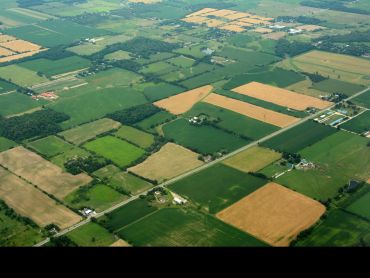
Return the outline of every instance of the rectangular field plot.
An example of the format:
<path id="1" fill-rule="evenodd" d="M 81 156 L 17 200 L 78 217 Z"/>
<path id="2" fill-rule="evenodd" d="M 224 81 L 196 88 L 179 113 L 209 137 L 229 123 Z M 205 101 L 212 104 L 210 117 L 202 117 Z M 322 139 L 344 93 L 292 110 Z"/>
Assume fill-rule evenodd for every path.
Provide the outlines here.
<path id="1" fill-rule="evenodd" d="M 151 215 L 119 231 L 117 235 L 135 246 L 264 246 L 264 244 L 256 239 L 222 222 L 211 216 L 189 210 L 185 211 L 180 209 L 167 208 L 158 211 Z"/>
<path id="2" fill-rule="evenodd" d="M 24 94 L 16 92 L 12 92 L 14 93 L 4 94 L 0 95 L 0 115 L 5 116 L 10 116 L 25 112 L 30 110 L 37 109 L 37 108 L 42 106 L 43 102 L 44 101 L 38 101 Z"/>
<path id="3" fill-rule="evenodd" d="M 365 78 L 370 72 L 370 61 L 367 59 L 344 55 L 320 51 L 312 51 L 283 61 L 279 64 L 285 68 L 298 70 L 302 72 L 317 73 L 323 76 L 328 76 L 333 79 L 337 79 L 340 75 L 340 80 L 352 83 L 364 85 L 369 85 L 370 81 Z"/>
<path id="4" fill-rule="evenodd" d="M 0 80 L 0 95 L 4 93 L 5 93 L 16 90 L 17 88 L 18 87 L 13 84 L 3 80 Z"/>
<path id="5" fill-rule="evenodd" d="M 313 88 L 321 91 L 331 93 L 335 93 L 340 92 L 348 96 L 350 96 L 364 89 L 365 88 L 364 86 L 343 81 L 334 79 L 327 79 L 320 82 L 316 83 L 313 84 Z"/>
<path id="6" fill-rule="evenodd" d="M 142 199 L 137 199 L 121 207 L 106 215 L 99 219 L 99 223 L 105 227 L 112 232 L 117 231 L 156 211 L 158 209 L 155 207 L 150 205 L 146 200 Z"/>
<path id="7" fill-rule="evenodd" d="M 369 109 L 370 109 L 370 90 L 368 90 L 368 91 L 361 95 L 351 100 L 353 101 L 353 102 L 357 104 L 365 107 Z"/>
<path id="8" fill-rule="evenodd" d="M 16 146 L 17 144 L 14 142 L 6 138 L 2 137 L 0 137 L 0 152 L 4 151 Z"/>
<path id="9" fill-rule="evenodd" d="M 276 131 L 280 128 L 245 116 L 227 109 L 222 108 L 205 102 L 199 102 L 190 110 L 183 115 L 190 118 L 204 116 L 210 121 L 214 120 L 213 124 L 221 128 L 242 136 L 256 140 Z"/>
<path id="10" fill-rule="evenodd" d="M 61 199 L 79 187 L 87 184 L 92 180 L 87 174 L 81 174 L 74 176 L 68 173 L 63 172 L 61 168 L 58 167 L 34 153 L 22 147 L 19 147 L 0 153 L 0 164 L 2 165 L 17 175 L 36 185 L 43 190 Z"/>
<path id="11" fill-rule="evenodd" d="M 111 136 L 106 136 L 87 143 L 84 146 L 85 148 L 114 162 L 120 167 L 125 167 L 129 165 L 133 162 L 138 159 L 145 154 L 145 151 L 127 142 Z"/>
<path id="12" fill-rule="evenodd" d="M 157 113 L 135 124 L 140 128 L 152 132 L 153 128 L 171 120 L 175 118 L 175 116 L 165 111 L 161 111 Z"/>
<path id="13" fill-rule="evenodd" d="M 262 143 L 263 146 L 282 152 L 288 152 L 293 153 L 297 152 L 306 147 L 311 145 L 336 132 L 337 130 L 328 126 L 321 125 L 312 121 L 308 121 L 289 130 Z"/>
<path id="14" fill-rule="evenodd" d="M 146 149 L 153 145 L 154 141 L 154 136 L 129 126 L 122 126 L 118 131 L 114 133 L 114 135 L 125 140 L 134 144 L 142 148 Z"/>
<path id="15" fill-rule="evenodd" d="M 115 236 L 96 223 L 89 223 L 78 228 L 67 234 L 67 237 L 79 246 L 84 247 L 105 247 L 109 246 L 115 242 L 116 240 Z"/>
<path id="16" fill-rule="evenodd" d="M 322 204 L 303 195 L 295 192 L 275 183 L 269 183 L 246 197 L 217 214 L 218 218 L 274 246 L 289 246 L 290 242 L 295 239 L 300 232 L 307 229 L 317 222 L 326 209 Z"/>
<path id="17" fill-rule="evenodd" d="M 361 134 L 365 132 L 370 131 L 370 110 L 368 110 L 366 111 L 360 115 L 341 125 L 340 126 L 341 128 Z"/>
<path id="18" fill-rule="evenodd" d="M 176 182 L 168 187 L 172 190 L 200 204 L 211 213 L 216 213 L 249 194 L 265 184 L 268 181 L 245 173 L 224 165 L 218 164 Z"/>
<path id="19" fill-rule="evenodd" d="M 368 192 L 359 198 L 351 204 L 350 205 L 346 207 L 346 210 L 359 216 L 368 219 L 370 222 L 370 193 L 368 190 Z M 364 185 L 368 187 L 370 186 L 368 185 Z"/>
<path id="20" fill-rule="evenodd" d="M 66 171 L 64 164 L 68 161 L 74 159 L 78 157 L 82 158 L 86 158 L 92 155 L 91 153 L 81 148 L 77 147 L 73 147 L 72 149 L 66 150 L 62 153 L 58 155 L 52 157 L 50 160 L 52 163 L 58 166 L 62 169 Z"/>
<path id="21" fill-rule="evenodd" d="M 257 106 L 238 100 L 230 98 L 217 94 L 211 94 L 205 98 L 204 102 L 224 108 L 254 119 L 273 125 L 279 127 L 285 127 L 290 125 L 300 120 L 299 119 L 288 115 L 283 114 Z"/>
<path id="22" fill-rule="evenodd" d="M 300 111 L 304 111 L 309 107 L 314 107 L 318 109 L 323 109 L 331 105 L 332 103 L 313 97 L 292 92 L 287 90 L 256 82 L 252 82 L 233 89 L 232 91 L 255 98 L 259 99 L 279 105 Z"/>
<path id="23" fill-rule="evenodd" d="M 177 115 L 182 114 L 189 110 L 195 104 L 201 100 L 209 94 L 213 89 L 213 87 L 209 85 L 202 87 L 185 92 L 154 103 L 155 105 L 168 111 L 173 114 Z"/>
<path id="24" fill-rule="evenodd" d="M 105 118 L 86 124 L 77 127 L 60 133 L 58 135 L 62 136 L 65 140 L 74 144 L 79 145 L 89 140 L 94 138 L 98 135 L 111 131 L 111 130 L 119 128 L 121 125 L 120 123 L 107 118 Z"/>
<path id="25" fill-rule="evenodd" d="M 160 83 L 144 83 L 137 86 L 136 89 L 143 92 L 147 99 L 151 102 L 157 101 L 171 96 L 176 95 L 184 91 L 184 89 L 178 86 L 172 85 L 174 84 Z M 139 88 L 143 86 L 142 90 Z"/>
<path id="26" fill-rule="evenodd" d="M 22 63 L 18 65 L 20 66 L 37 72 L 40 72 L 49 77 L 70 72 L 76 71 L 82 69 L 87 68 L 92 64 L 89 60 L 76 56 L 65 58 L 57 60 L 39 59 Z"/>
<path id="27" fill-rule="evenodd" d="M 226 165 L 247 173 L 250 172 L 256 172 L 277 160 L 281 158 L 281 154 L 271 150 L 256 146 L 239 153 L 221 162 Z"/>
<path id="28" fill-rule="evenodd" d="M 176 143 L 184 146 L 196 152 L 206 154 L 211 154 L 223 150 L 230 152 L 243 146 L 249 143 L 249 141 L 210 126 L 203 125 L 199 126 L 192 125 L 185 119 L 178 119 L 163 126 L 162 129 L 166 138 L 173 139 Z"/>
<path id="29" fill-rule="evenodd" d="M 28 146 L 37 152 L 47 157 L 52 157 L 65 152 L 73 148 L 73 145 L 70 144 L 55 136 L 48 136 L 48 137 L 37 140 L 30 143 L 28 143 Z"/>
<path id="30" fill-rule="evenodd" d="M 97 184 L 95 185 L 81 188 L 75 191 L 70 194 L 64 199 L 66 203 L 70 206 L 75 208 L 80 209 L 87 207 L 92 208 L 99 212 L 112 206 L 128 198 L 126 196 L 121 194 L 116 191 L 108 186 L 101 184 Z"/>
<path id="31" fill-rule="evenodd" d="M 20 86 L 27 87 L 48 81 L 49 80 L 45 77 L 37 75 L 37 72 L 21 67 L 18 65 L 10 65 L 8 66 L 0 67 L 0 78 L 7 80 L 11 80 L 12 82 L 13 83 Z"/>
<path id="32" fill-rule="evenodd" d="M 341 131 L 323 139 L 315 144 L 300 151 L 301 156 L 315 164 L 315 168 L 307 170 L 294 170 L 287 173 L 277 179 L 277 182 L 287 186 L 299 192 L 316 199 L 325 201 L 329 198 L 335 197 L 338 193 L 338 189 L 348 183 L 350 179 L 361 180 L 367 180 L 370 172 L 370 149 L 366 146 L 369 139 L 343 131 Z"/>
<path id="33" fill-rule="evenodd" d="M 94 171 L 94 175 L 100 179 L 105 180 L 107 184 L 119 192 L 123 191 L 129 194 L 136 195 L 152 187 L 154 185 L 146 181 L 131 174 L 122 171 L 114 165 L 109 165 L 102 168 L 95 172 Z"/>
<path id="34" fill-rule="evenodd" d="M 364 244 L 369 246 L 370 242 L 370 223 L 355 216 L 341 210 L 335 209 L 329 213 L 326 219 L 316 227 L 314 229 L 306 238 L 298 242 L 295 246 L 310 246 L 341 247 L 360 246 Z"/>
<path id="35" fill-rule="evenodd" d="M 156 181 L 160 183 L 164 181 L 203 165 L 203 162 L 198 159 L 199 154 L 198 154 L 178 145 L 171 143 L 167 143 L 157 152 L 153 154 L 147 159 L 142 163 L 128 169 L 132 173 L 150 180 Z"/>
<path id="36" fill-rule="evenodd" d="M 56 202 L 30 184 L 0 167 L 0 198 L 2 199 L 17 212 L 22 215 L 31 218 L 36 223 L 42 227 L 52 223 L 57 225 L 59 228 L 63 229 L 72 225 L 80 221 L 81 217 L 76 214 L 65 207 L 56 203 Z"/>

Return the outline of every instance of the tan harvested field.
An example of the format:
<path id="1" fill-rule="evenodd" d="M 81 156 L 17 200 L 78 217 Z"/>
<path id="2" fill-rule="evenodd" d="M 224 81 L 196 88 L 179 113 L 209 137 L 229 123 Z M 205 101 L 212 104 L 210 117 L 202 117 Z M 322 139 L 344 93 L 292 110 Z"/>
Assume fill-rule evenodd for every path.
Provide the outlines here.
<path id="1" fill-rule="evenodd" d="M 129 247 L 132 246 L 125 241 L 121 239 L 118 239 L 117 241 L 110 245 L 110 247 Z"/>
<path id="2" fill-rule="evenodd" d="M 215 94 L 211 94 L 202 101 L 212 104 L 238 113 L 254 119 L 274 125 L 280 127 L 286 127 L 300 120 L 301 119 L 287 115 L 270 110 L 254 105 L 241 101 L 226 97 L 221 95 Z"/>
<path id="3" fill-rule="evenodd" d="M 194 105 L 208 95 L 213 90 L 213 86 L 208 85 L 201 87 L 188 91 L 182 93 L 156 102 L 153 104 L 168 111 L 173 114 L 178 115 L 187 112 Z"/>
<path id="4" fill-rule="evenodd" d="M 62 132 L 58 134 L 62 137 L 67 141 L 76 145 L 79 145 L 89 140 L 94 138 L 99 135 L 105 133 L 114 129 L 118 129 L 121 125 L 121 123 L 115 121 L 107 118 L 104 118 L 99 120 L 79 126 L 75 128 L 68 130 Z"/>
<path id="5" fill-rule="evenodd" d="M 255 98 L 259 99 L 296 110 L 303 111 L 309 107 L 314 107 L 318 109 L 323 109 L 331 105 L 331 102 L 326 101 L 313 97 L 289 91 L 285 89 L 280 88 L 264 84 L 257 82 L 250 82 L 250 83 L 243 85 L 233 89 L 232 91 Z"/>
<path id="6" fill-rule="evenodd" d="M 324 29 L 326 28 L 321 26 L 315 25 L 303 25 L 301 26 L 297 26 L 296 29 L 300 29 L 306 31 L 314 31 L 322 29 Z"/>
<path id="7" fill-rule="evenodd" d="M 85 174 L 81 174 L 74 176 L 68 173 L 62 171 L 62 169 L 48 161 L 44 159 L 40 156 L 22 147 L 17 147 L 4 152 L 0 153 L 0 165 L 8 169 L 15 174 L 23 178 L 33 184 L 37 186 L 44 191 L 60 199 L 62 199 L 70 193 L 80 187 L 87 184 L 92 181 L 92 178 Z"/>
<path id="8" fill-rule="evenodd" d="M 220 20 L 213 19 L 209 19 L 206 21 L 202 23 L 204 23 L 209 27 L 217 27 L 221 25 L 225 24 L 225 22 Z"/>
<path id="9" fill-rule="evenodd" d="M 267 39 L 278 40 L 286 36 L 288 34 L 285 32 L 272 32 L 274 33 L 269 33 L 262 36 Z"/>
<path id="10" fill-rule="evenodd" d="M 0 43 L 0 46 L 8 49 L 15 52 L 21 53 L 33 51 L 36 51 L 42 48 L 38 45 L 27 41 L 21 40 L 12 40 L 14 41 L 3 42 L 5 43 Z"/>
<path id="11" fill-rule="evenodd" d="M 263 34 L 272 33 L 273 31 L 272 29 L 266 28 L 257 28 L 252 31 Z"/>
<path id="12" fill-rule="evenodd" d="M 167 143 L 157 152 L 152 155 L 142 163 L 128 169 L 131 172 L 142 177 L 160 182 L 164 181 L 203 165 L 203 162 L 198 159 L 199 154 L 180 146 L 173 143 Z"/>
<path id="13" fill-rule="evenodd" d="M 244 32 L 245 30 L 245 29 L 237 25 L 229 24 L 227 25 L 225 25 L 218 28 L 220 29 L 229 31 L 238 32 Z"/>
<path id="14" fill-rule="evenodd" d="M 9 56 L 13 54 L 15 53 L 5 48 L 0 47 L 0 56 Z"/>
<path id="15" fill-rule="evenodd" d="M 66 228 L 80 221 L 81 217 L 76 214 L 65 207 L 57 203 L 52 199 L 30 184 L 13 174 L 0 167 L 0 198 L 2 199 L 19 214 L 30 218 L 41 227 L 43 227 L 49 224 L 53 223 L 62 229 Z"/>
<path id="16" fill-rule="evenodd" d="M 39 49 L 41 50 L 32 51 L 18 54 L 6 57 L 0 58 L 0 63 L 13 61 L 16 60 L 23 58 L 32 56 L 40 52 L 47 50 L 48 49 Z"/>
<path id="17" fill-rule="evenodd" d="M 370 85 L 370 79 L 366 78 L 370 75 L 370 60 L 363 58 L 355 57 L 351 56 L 320 51 L 312 51 L 292 58 L 284 60 L 278 64 L 283 68 L 290 69 L 299 70 L 303 72 L 315 73 L 317 72 L 325 77 L 329 76 L 330 78 L 337 79 L 354 83 L 366 85 Z"/>
<path id="18" fill-rule="evenodd" d="M 236 12 L 238 13 L 235 13 L 223 16 L 225 18 L 230 20 L 234 20 L 242 18 L 249 16 L 249 14 L 241 12 Z"/>
<path id="19" fill-rule="evenodd" d="M 257 19 L 264 21 L 271 21 L 275 18 L 265 17 L 264 17 L 256 15 L 251 15 L 250 18 Z"/>
<path id="20" fill-rule="evenodd" d="M 307 229 L 316 223 L 326 210 L 325 206 L 318 202 L 308 197 L 275 183 L 269 183 L 227 208 L 217 214 L 217 217 L 225 222 L 249 233 L 273 246 L 289 246 L 290 242 L 296 238 L 299 233 Z"/>
<path id="21" fill-rule="evenodd" d="M 269 149 L 260 147 L 259 146 L 255 146 L 239 153 L 223 161 L 222 163 L 229 166 L 237 169 L 244 172 L 256 172 L 267 166 L 277 160 L 281 158 L 282 155 L 279 153 Z"/>
<path id="22" fill-rule="evenodd" d="M 224 9 L 220 9 L 222 10 L 218 10 L 207 13 L 206 16 L 209 16 L 224 17 L 228 15 L 237 13 L 236 11 Z"/>
<path id="23" fill-rule="evenodd" d="M 259 24 L 266 25 L 270 23 L 270 22 L 258 19 L 252 18 L 242 18 L 238 20 L 244 22 L 245 22 L 253 24 Z"/>
<path id="24" fill-rule="evenodd" d="M 216 9 L 212 8 L 204 8 L 196 12 L 190 14 L 185 17 L 190 17 L 202 15 L 210 12 L 216 11 Z"/>
<path id="25" fill-rule="evenodd" d="M 7 35 L 0 34 L 0 43 L 2 43 L 10 41 L 16 40 L 16 38 L 11 36 Z"/>
<path id="26" fill-rule="evenodd" d="M 228 24 L 232 25 L 236 25 L 244 27 L 249 27 L 254 25 L 246 22 L 238 21 L 233 21 Z"/>
<path id="27" fill-rule="evenodd" d="M 207 17 L 195 16 L 191 17 L 187 17 L 183 19 L 182 20 L 189 23 L 198 23 L 200 24 L 204 22 L 210 20 Z"/>

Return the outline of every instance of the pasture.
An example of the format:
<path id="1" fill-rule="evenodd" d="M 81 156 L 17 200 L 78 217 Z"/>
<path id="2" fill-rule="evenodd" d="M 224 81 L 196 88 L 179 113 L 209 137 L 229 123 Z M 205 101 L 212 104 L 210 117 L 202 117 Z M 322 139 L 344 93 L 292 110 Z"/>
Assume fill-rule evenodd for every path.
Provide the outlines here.
<path id="1" fill-rule="evenodd" d="M 135 246 L 264 246 L 264 244 L 256 239 L 222 222 L 211 216 L 194 211 L 170 208 L 165 208 L 154 213 L 124 228 L 118 232 L 118 236 L 124 239 Z"/>
<path id="2" fill-rule="evenodd" d="M 269 149 L 263 148 L 258 146 L 254 146 L 243 151 L 221 162 L 226 165 L 247 173 L 250 172 L 256 172 L 269 165 L 275 161 L 281 158 L 281 154 Z"/>
<path id="3" fill-rule="evenodd" d="M 20 93 L 14 92 L 15 93 L 4 94 L 0 95 L 0 115 L 5 116 L 11 116 L 29 111 L 32 110 L 37 109 L 42 106 L 41 105 L 45 103 L 43 100 L 39 101 L 35 100 L 28 96 Z M 18 103 L 15 106 L 14 103 Z"/>
<path id="4" fill-rule="evenodd" d="M 164 181 L 172 178 L 189 171 L 202 165 L 204 163 L 198 159 L 199 154 L 198 154 L 178 145 L 171 143 L 167 143 L 157 152 L 153 154 L 143 162 L 135 166 L 128 169 L 132 173 L 150 180 L 156 181 L 160 183 Z"/>
<path id="5" fill-rule="evenodd" d="M 365 107 L 369 109 L 370 109 L 370 90 L 367 91 L 367 92 L 351 100 L 354 102 L 354 103 Z"/>
<path id="6" fill-rule="evenodd" d="M 157 101 L 171 96 L 176 95 L 184 91 L 184 89 L 178 86 L 172 85 L 174 84 L 162 83 L 142 83 L 137 86 L 136 89 L 143 92 L 144 96 L 151 102 Z"/>
<path id="7" fill-rule="evenodd" d="M 192 118 L 193 117 L 202 115 L 214 119 L 218 119 L 214 124 L 222 129 L 227 130 L 236 134 L 244 136 L 255 140 L 263 137 L 279 129 L 278 127 L 268 124 L 240 114 L 227 109 L 222 108 L 205 102 L 199 102 L 192 107 L 192 109 L 185 113 L 184 116 Z"/>
<path id="8" fill-rule="evenodd" d="M 340 80 L 332 79 L 328 79 L 315 83 L 313 83 L 313 88 L 324 92 L 333 93 L 337 93 L 339 92 L 344 94 L 348 96 L 350 96 L 364 89 L 365 87 L 361 85 L 355 84 L 354 84 Z"/>
<path id="9" fill-rule="evenodd" d="M 303 195 L 295 192 L 275 183 L 269 183 L 227 208 L 217 214 L 218 218 L 268 243 L 273 246 L 289 246 L 290 242 L 296 238 L 299 233 L 307 229 L 317 222 L 321 216 L 325 213 L 326 209 L 322 204 Z"/>
<path id="10" fill-rule="evenodd" d="M 366 111 L 360 115 L 341 125 L 340 126 L 341 128 L 361 134 L 365 132 L 370 131 L 370 110 L 368 110 Z"/>
<path id="11" fill-rule="evenodd" d="M 0 153 L 0 164 L 8 169 L 15 174 L 25 179 L 36 186 L 60 199 L 62 199 L 71 192 L 84 185 L 88 184 L 92 179 L 86 174 L 73 175 L 63 172 L 61 168 L 58 167 L 34 153 L 22 147 L 17 147 Z"/>
<path id="12" fill-rule="evenodd" d="M 135 124 L 140 128 L 148 131 L 152 131 L 154 127 L 155 127 L 164 123 L 172 120 L 176 117 L 175 116 L 165 111 L 161 111 L 157 113 Z"/>
<path id="13" fill-rule="evenodd" d="M 140 147 L 146 149 L 153 145 L 154 141 L 154 137 L 153 135 L 134 128 L 129 126 L 122 126 L 122 127 L 118 129 L 118 131 L 114 133 L 114 135 Z"/>
<path id="14" fill-rule="evenodd" d="M 128 166 L 141 157 L 145 154 L 145 151 L 127 142 L 111 136 L 106 136 L 94 140 L 87 143 L 84 146 L 86 149 L 104 157 L 112 161 L 120 167 L 126 167 Z"/>
<path id="15" fill-rule="evenodd" d="M 36 223 L 42 227 L 52 223 L 63 229 L 72 225 L 80 221 L 81 217 L 76 214 L 65 207 L 57 203 L 53 200 L 30 184 L 15 175 L 0 167 L 0 197 L 11 207 L 18 213 L 22 215 L 30 218 Z"/>
<path id="16" fill-rule="evenodd" d="M 65 152 L 73 148 L 73 145 L 70 144 L 55 136 L 49 136 L 29 143 L 26 145 L 34 150 L 38 153 L 44 156 L 49 158 Z"/>
<path id="17" fill-rule="evenodd" d="M 108 132 L 112 130 L 117 129 L 121 126 L 121 124 L 108 118 L 104 118 L 93 122 L 85 124 L 69 130 L 64 131 L 58 134 L 58 135 L 62 137 L 67 141 L 76 145 L 79 145 L 87 141 L 92 139 L 101 134 Z"/>
<path id="18" fill-rule="evenodd" d="M 0 152 L 7 150 L 16 146 L 17 144 L 14 142 L 6 138 L 2 137 L 0 137 Z"/>
<path id="19" fill-rule="evenodd" d="M 184 197 L 186 197 L 199 204 L 207 211 L 213 214 L 218 212 L 244 197 L 264 185 L 267 181 L 263 179 L 250 175 L 222 164 L 217 164 L 178 181 L 170 185 L 169 188 Z"/>
<path id="20" fill-rule="evenodd" d="M 207 85 L 209 86 L 204 86 L 199 88 L 184 92 L 180 94 L 170 97 L 166 99 L 155 102 L 154 105 L 164 109 L 173 114 L 177 115 L 182 114 L 189 110 L 195 104 L 204 98 L 213 90 L 213 86 Z"/>
<path id="21" fill-rule="evenodd" d="M 92 208 L 99 212 L 111 207 L 116 204 L 128 198 L 126 196 L 121 194 L 116 191 L 108 186 L 101 184 L 97 184 L 90 187 L 83 187 L 73 192 L 64 198 L 64 201 L 70 206 L 79 209 L 87 207 Z"/>
<path id="22" fill-rule="evenodd" d="M 68 233 L 66 236 L 79 246 L 84 247 L 105 247 L 109 246 L 115 242 L 116 240 L 115 236 L 96 223 L 89 223 L 82 226 Z"/>
<path id="23" fill-rule="evenodd" d="M 129 194 L 136 195 L 152 187 L 152 184 L 131 174 L 122 171 L 114 165 L 108 165 L 94 172 L 94 176 L 98 177 L 98 178 L 103 180 L 110 186 L 119 192 L 123 191 Z"/>
<path id="24" fill-rule="evenodd" d="M 16 87 L 15 85 L 4 80 L 0 80 L 0 95 L 4 93 L 9 93 L 7 92 L 13 91 L 17 89 L 17 85 Z"/>
<path id="25" fill-rule="evenodd" d="M 317 73 L 323 76 L 333 79 L 339 79 L 351 83 L 362 85 L 369 85 L 370 81 L 365 78 L 370 72 L 370 61 L 366 59 L 350 56 L 314 50 L 295 57 L 284 60 L 278 65 L 286 69 L 291 69 L 311 73 Z"/>
<path id="26" fill-rule="evenodd" d="M 18 65 L 10 65 L 8 66 L 0 67 L 0 78 L 10 81 L 15 84 L 24 87 L 28 87 L 41 83 L 49 81 L 46 77 L 37 75 L 37 72 L 24 68 Z"/>
<path id="27" fill-rule="evenodd" d="M 196 152 L 206 154 L 211 154 L 222 150 L 230 152 L 247 144 L 249 141 L 208 125 L 195 126 L 191 124 L 185 119 L 179 119 L 164 125 L 162 128 L 165 137 L 174 140 L 178 144 L 188 148 Z"/>
<path id="28" fill-rule="evenodd" d="M 282 152 L 288 152 L 293 153 L 297 152 L 306 147 L 312 145 L 317 142 L 332 134 L 336 132 L 337 130 L 331 127 L 319 124 L 315 122 L 311 121 L 307 121 L 282 133 L 262 143 L 262 146 L 276 150 Z"/>
<path id="29" fill-rule="evenodd" d="M 286 127 L 300 120 L 298 118 L 270 110 L 245 102 L 231 98 L 218 94 L 213 93 L 206 97 L 203 101 L 210 104 L 227 109 L 240 114 L 259 121 L 265 122 L 265 123 L 279 127 Z"/>
<path id="30" fill-rule="evenodd" d="M 363 195 L 356 200 L 348 206 L 345 209 L 350 212 L 360 216 L 361 217 L 368 219 L 370 222 L 370 213 L 369 209 L 370 199 L 370 193 L 368 190 L 367 193 Z M 368 188 L 368 185 L 364 185 L 367 186 Z"/>

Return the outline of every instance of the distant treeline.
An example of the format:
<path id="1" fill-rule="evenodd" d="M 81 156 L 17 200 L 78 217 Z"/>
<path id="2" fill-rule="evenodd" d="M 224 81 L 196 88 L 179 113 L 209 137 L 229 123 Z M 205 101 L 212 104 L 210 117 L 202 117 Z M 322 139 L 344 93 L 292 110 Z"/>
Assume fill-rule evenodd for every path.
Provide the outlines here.
<path id="1" fill-rule="evenodd" d="M 316 25 L 324 22 L 324 21 L 313 17 L 301 16 L 296 17 L 292 16 L 278 16 L 275 20 L 275 22 L 296 22 L 304 24 L 312 24 Z"/>
<path id="2" fill-rule="evenodd" d="M 23 8 L 27 8 L 30 7 L 44 4 L 51 1 L 39 0 L 17 0 L 18 6 Z M 85 3 L 88 1 L 86 0 L 60 0 L 58 1 L 66 4 L 81 3 Z"/>
<path id="3" fill-rule="evenodd" d="M 41 136 L 46 136 L 57 133 L 61 131 L 59 124 L 60 123 L 69 119 L 68 115 L 49 109 L 45 109 L 43 110 L 34 112 L 30 114 L 26 114 L 9 118 L 0 118 L 0 136 L 2 136 L 15 141 L 20 141 L 31 138 Z"/>
<path id="4" fill-rule="evenodd" d="M 363 10 L 358 8 L 354 8 L 345 6 L 346 1 L 347 2 L 349 3 L 353 1 L 351 0 L 305 0 L 299 3 L 302 4 L 300 5 L 307 6 L 317 8 L 334 10 L 339 11 L 361 14 L 365 14 L 369 15 L 370 13 L 369 11 Z"/>
<path id="5" fill-rule="evenodd" d="M 313 49 L 315 47 L 311 44 L 298 41 L 289 41 L 285 39 L 280 39 L 277 43 L 275 47 L 275 54 L 280 57 L 285 57 L 286 55 L 291 56 L 295 56 Z"/>

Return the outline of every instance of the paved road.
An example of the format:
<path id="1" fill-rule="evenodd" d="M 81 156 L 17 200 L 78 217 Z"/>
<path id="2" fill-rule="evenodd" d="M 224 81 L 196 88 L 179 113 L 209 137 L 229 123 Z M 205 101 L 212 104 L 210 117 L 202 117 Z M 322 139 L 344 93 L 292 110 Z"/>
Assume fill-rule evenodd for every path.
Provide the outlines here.
<path id="1" fill-rule="evenodd" d="M 329 107 L 314 114 L 312 114 L 293 124 L 277 131 L 260 139 L 242 147 L 224 156 L 185 173 L 163 183 L 156 187 L 165 187 L 177 181 L 208 168 L 234 155 L 247 149 L 257 145 L 272 138 L 307 121 L 315 118 L 324 111 L 330 110 L 337 104 L 334 104 Z M 147 194 L 152 188 L 149 189 L 122 202 L 113 206 L 106 210 L 95 215 L 94 218 L 99 218 L 105 214 L 110 212 L 139 198 L 139 196 L 143 194 Z M 53 237 L 57 237 L 65 234 L 90 222 L 92 219 L 88 218 L 58 233 Z M 350 100 L 368 91 L 370 87 L 369 87 L 361 91 L 346 99 L 346 100 Z M 49 238 L 35 245 L 36 247 L 41 246 L 49 242 Z"/>

